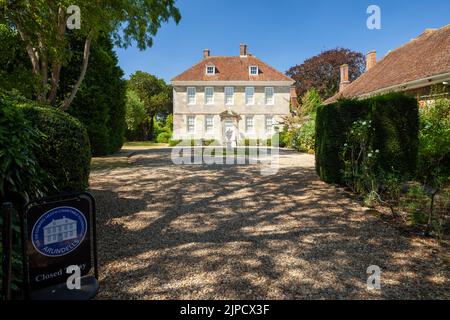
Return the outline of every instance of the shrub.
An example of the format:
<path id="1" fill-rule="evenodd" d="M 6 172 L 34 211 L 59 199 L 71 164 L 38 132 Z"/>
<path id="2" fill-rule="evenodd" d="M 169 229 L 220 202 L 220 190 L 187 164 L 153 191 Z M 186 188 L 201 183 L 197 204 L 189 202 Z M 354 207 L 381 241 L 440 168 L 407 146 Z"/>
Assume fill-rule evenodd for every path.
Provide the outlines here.
<path id="1" fill-rule="evenodd" d="M 333 104 L 319 107 L 317 112 L 316 123 L 316 171 L 323 181 L 331 183 L 343 183 L 344 162 L 340 155 L 347 138 L 348 133 L 356 121 L 364 119 L 371 122 L 375 132 L 370 136 L 369 148 L 373 150 L 379 150 L 379 155 L 374 165 L 375 175 L 380 176 L 387 173 L 394 172 L 406 178 L 414 176 L 417 164 L 418 136 L 418 108 L 416 99 L 400 93 L 391 93 L 363 100 L 350 100 L 346 99 L 340 100 Z"/>
<path id="2" fill-rule="evenodd" d="M 39 165 L 37 156 L 40 146 L 37 142 L 41 138 L 41 133 L 33 127 L 25 118 L 22 112 L 16 105 L 16 97 L 10 97 L 0 93 L 0 205 L 5 202 L 12 202 L 16 209 L 21 209 L 24 204 L 31 199 L 41 196 L 47 189 L 47 187 L 52 185 L 51 181 Z M 12 271 L 13 276 L 12 281 L 12 290 L 14 295 L 18 290 L 22 281 L 21 273 L 22 269 L 21 240 L 20 227 L 18 215 L 13 215 L 12 224 Z M 3 257 L 3 250 L 1 240 L 0 243 L 0 257 Z M 0 230 L 2 230 L 3 223 L 2 218 L 2 214 L 0 214 Z M 0 268 L 0 280 L 2 277 L 2 268 Z"/>
<path id="3" fill-rule="evenodd" d="M 170 140 L 172 135 L 170 134 L 172 133 L 166 132 L 162 132 L 160 133 L 159 133 L 157 137 L 156 142 L 161 143 L 166 143 Z"/>
<path id="4" fill-rule="evenodd" d="M 291 141 L 292 148 L 298 151 L 303 152 L 308 152 L 315 149 L 315 120 L 311 119 L 304 123 L 297 130 L 293 131 Z"/>
<path id="5" fill-rule="evenodd" d="M 91 157 L 89 139 L 86 130 L 78 120 L 67 114 L 52 108 L 38 107 L 29 104 L 21 106 L 25 117 L 33 126 L 42 133 L 36 141 L 40 145 L 40 149 L 35 153 L 40 166 L 54 179 L 54 188 L 53 192 L 61 192 L 84 191 L 88 186 L 88 181 L 90 169 L 90 161 Z"/>
<path id="6" fill-rule="evenodd" d="M 0 204 L 6 201 L 11 201 L 20 206 L 32 198 L 42 195 L 45 190 L 45 186 L 50 182 L 48 177 L 43 171 L 39 165 L 37 154 L 42 153 L 41 147 L 37 142 L 43 135 L 30 124 L 25 118 L 23 114 L 12 99 L 0 93 L 0 183 Z"/>
<path id="7" fill-rule="evenodd" d="M 450 183 L 450 99 L 446 98 L 436 99 L 432 104 L 430 104 L 420 108 L 420 121 L 419 144 L 419 155 L 418 178 L 423 182 L 434 187 L 440 187 Z"/>
<path id="8" fill-rule="evenodd" d="M 286 124 L 280 136 L 280 146 L 287 146 L 297 151 L 310 153 L 314 154 L 315 144 L 315 121 L 317 109 L 322 103 L 319 93 L 314 89 L 310 89 L 301 97 L 301 106 L 297 108 L 292 108 L 290 116 L 289 116 L 284 119 Z"/>

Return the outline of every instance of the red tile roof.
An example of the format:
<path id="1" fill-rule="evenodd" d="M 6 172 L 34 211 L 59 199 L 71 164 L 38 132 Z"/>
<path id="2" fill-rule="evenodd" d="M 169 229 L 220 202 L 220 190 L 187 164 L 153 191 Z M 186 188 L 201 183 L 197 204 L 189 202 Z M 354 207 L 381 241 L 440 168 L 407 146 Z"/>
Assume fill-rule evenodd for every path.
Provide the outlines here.
<path id="1" fill-rule="evenodd" d="M 393 86 L 450 72 L 450 24 L 437 30 L 427 30 L 417 38 L 389 53 L 374 66 L 349 85 L 341 92 L 325 101 L 325 104 L 331 103 L 342 97 L 352 98 L 367 94 Z"/>
<path id="2" fill-rule="evenodd" d="M 249 55 L 244 57 L 236 56 L 212 56 L 204 59 L 187 70 L 172 79 L 172 81 L 287 81 L 294 82 L 294 80 L 290 78 L 253 56 Z M 207 65 L 212 65 L 216 67 L 216 75 L 206 75 L 205 69 Z M 258 66 L 259 74 L 255 76 L 249 75 L 249 66 Z"/>

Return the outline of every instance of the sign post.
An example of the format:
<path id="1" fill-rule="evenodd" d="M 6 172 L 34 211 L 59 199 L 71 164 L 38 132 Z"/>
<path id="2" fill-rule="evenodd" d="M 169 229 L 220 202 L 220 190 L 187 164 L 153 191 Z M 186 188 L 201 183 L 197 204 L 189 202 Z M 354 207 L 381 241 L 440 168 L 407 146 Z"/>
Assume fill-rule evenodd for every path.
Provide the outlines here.
<path id="1" fill-rule="evenodd" d="M 90 299 L 95 296 L 99 288 L 96 237 L 95 199 L 88 193 L 67 194 L 44 198 L 29 203 L 25 206 L 22 218 L 22 239 L 24 262 L 24 280 L 26 297 L 30 299 L 61 300 L 74 300 Z M 94 272 L 90 273 L 93 266 Z"/>

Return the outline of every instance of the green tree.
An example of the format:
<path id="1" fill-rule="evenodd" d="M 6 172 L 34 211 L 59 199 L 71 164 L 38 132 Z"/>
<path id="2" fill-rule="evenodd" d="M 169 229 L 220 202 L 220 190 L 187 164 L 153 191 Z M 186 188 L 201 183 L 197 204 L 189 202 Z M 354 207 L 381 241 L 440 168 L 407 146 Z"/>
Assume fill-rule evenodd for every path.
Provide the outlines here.
<path id="1" fill-rule="evenodd" d="M 33 75 L 30 69 L 31 66 L 25 50 L 23 49 L 20 37 L 17 31 L 10 28 L 4 24 L 0 24 L 0 67 L 0 89 L 11 92 L 18 91 L 23 96 L 27 98 L 32 98 L 34 79 Z"/>
<path id="2" fill-rule="evenodd" d="M 115 152 L 122 146 L 125 127 L 125 82 L 122 69 L 118 65 L 118 59 L 113 50 L 113 43 L 107 35 L 102 35 L 91 47 L 91 64 L 76 97 L 68 110 L 69 113 L 81 121 L 87 129 L 91 145 L 93 156 L 105 155 Z M 83 39 L 74 35 L 69 37 L 73 54 L 72 60 L 74 63 L 62 68 L 60 84 L 61 88 L 60 95 L 68 90 L 78 75 L 78 70 L 77 66 L 83 58 Z"/>
<path id="3" fill-rule="evenodd" d="M 162 0 L 142 1 L 124 0 L 120 1 L 110 0 L 100 2 L 89 0 L 79 0 L 75 3 L 80 10 L 80 29 L 75 31 L 68 31 L 66 27 L 68 21 L 73 21 L 75 11 L 67 10 L 73 4 L 73 0 L 20 0 L 14 1 L 0 0 L 0 22 L 5 22 L 19 33 L 31 63 L 32 71 L 38 80 L 36 91 L 37 100 L 42 103 L 55 104 L 58 91 L 62 67 L 67 65 L 71 59 L 70 42 L 67 37 L 70 32 L 74 32 L 84 40 L 83 57 L 79 65 L 80 69 L 76 80 L 60 105 L 61 110 L 67 110 L 75 97 L 85 76 L 90 55 L 91 45 L 102 34 L 111 34 L 116 45 L 120 47 L 127 47 L 133 42 L 137 43 L 138 48 L 142 50 L 152 45 L 153 38 L 162 24 L 173 18 L 177 24 L 181 17 L 179 11 L 174 4 L 175 0 Z"/>
<path id="4" fill-rule="evenodd" d="M 138 95 L 134 90 L 128 89 L 126 95 L 126 118 L 127 128 L 129 132 L 136 132 L 140 127 L 140 126 L 144 121 L 147 115 L 145 105 L 140 99 Z"/>
<path id="5" fill-rule="evenodd" d="M 172 100 L 172 91 L 171 86 L 167 85 L 163 79 L 160 79 L 148 73 L 140 71 L 136 71 L 130 78 L 128 84 L 130 89 L 136 92 L 139 98 L 144 104 L 147 114 L 146 124 L 147 138 L 151 140 L 154 138 L 154 120 L 157 115 L 166 115 L 171 112 Z"/>

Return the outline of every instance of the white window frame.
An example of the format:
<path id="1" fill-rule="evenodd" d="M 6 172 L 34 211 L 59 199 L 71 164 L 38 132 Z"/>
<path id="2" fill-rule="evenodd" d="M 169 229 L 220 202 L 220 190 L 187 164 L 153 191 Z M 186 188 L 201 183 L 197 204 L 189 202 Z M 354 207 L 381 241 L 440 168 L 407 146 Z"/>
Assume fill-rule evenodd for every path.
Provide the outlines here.
<path id="1" fill-rule="evenodd" d="M 186 121 L 186 130 L 188 134 L 195 134 L 196 130 L 196 116 L 187 116 Z M 193 119 L 193 128 L 192 126 L 193 130 L 191 131 L 189 130 L 190 128 L 189 120 L 192 119 Z"/>
<path id="2" fill-rule="evenodd" d="M 228 86 L 224 88 L 224 99 L 225 105 L 234 105 L 234 87 L 232 87 Z M 231 89 L 231 102 L 227 102 L 227 89 Z"/>
<path id="3" fill-rule="evenodd" d="M 215 75 L 216 73 L 216 67 L 213 65 L 206 65 L 205 70 L 206 75 Z M 212 72 L 210 72 L 212 73 L 208 72 L 208 68 L 212 68 Z"/>
<path id="4" fill-rule="evenodd" d="M 187 101 L 187 104 L 190 105 L 195 105 L 196 103 L 196 88 L 194 87 L 187 87 L 186 91 L 187 99 L 186 97 Z M 193 89 L 193 102 L 190 102 L 189 95 L 189 90 L 192 89 Z"/>
<path id="5" fill-rule="evenodd" d="M 249 67 L 249 75 L 251 75 L 255 76 L 259 74 L 259 67 L 254 65 L 250 66 Z M 256 73 L 252 73 L 252 68 L 256 68 Z"/>
<path id="6" fill-rule="evenodd" d="M 214 104 L 214 87 L 205 87 L 204 89 L 204 93 L 205 105 L 210 105 Z M 212 101 L 208 102 L 207 95 L 207 89 L 211 89 L 212 91 Z"/>
<path id="7" fill-rule="evenodd" d="M 255 87 L 245 87 L 245 104 L 248 105 L 254 105 L 255 101 Z M 251 89 L 252 91 L 252 97 L 251 102 L 249 99 L 248 90 Z"/>
<path id="8" fill-rule="evenodd" d="M 275 127 L 274 121 L 274 117 L 270 115 L 266 115 L 265 118 L 265 129 L 266 133 L 272 134 L 273 132 L 274 134 L 274 125 Z M 268 131 L 268 122 L 269 118 L 271 121 L 270 128 Z"/>
<path id="9" fill-rule="evenodd" d="M 248 134 L 254 133 L 255 127 L 255 120 L 254 116 L 246 116 L 245 119 L 245 129 L 246 133 L 250 133 Z M 251 130 L 249 130 L 249 121 L 251 118 Z"/>
<path id="10" fill-rule="evenodd" d="M 213 134 L 214 132 L 214 115 L 205 115 L 205 134 Z M 210 125 L 211 130 L 209 132 L 208 127 L 208 122 L 209 118 L 211 121 L 211 127 Z"/>
<path id="11" fill-rule="evenodd" d="M 265 104 L 268 105 L 274 105 L 275 99 L 275 92 L 274 87 L 265 87 Z M 268 101 L 268 90 L 271 90 L 272 92 L 272 100 L 270 101 Z"/>

